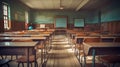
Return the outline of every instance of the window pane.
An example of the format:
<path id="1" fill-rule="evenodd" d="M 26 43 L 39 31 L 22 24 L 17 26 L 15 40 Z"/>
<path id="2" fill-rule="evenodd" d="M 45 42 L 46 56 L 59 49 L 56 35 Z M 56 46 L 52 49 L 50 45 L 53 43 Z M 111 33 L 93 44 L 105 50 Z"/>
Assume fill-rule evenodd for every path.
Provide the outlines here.
<path id="1" fill-rule="evenodd" d="M 5 14 L 3 15 L 7 15 L 7 11 L 5 9 L 3 13 Z"/>
<path id="2" fill-rule="evenodd" d="M 7 5 L 4 4 L 3 7 L 4 10 L 7 10 Z"/>
<path id="3" fill-rule="evenodd" d="M 4 27 L 7 28 L 7 24 L 4 24 Z"/>
<path id="4" fill-rule="evenodd" d="M 7 8 L 8 10 L 7 5 L 4 4 L 3 7 L 3 11 L 4 15 L 7 15 Z"/>
<path id="5" fill-rule="evenodd" d="M 3 20 L 6 22 L 3 23 L 7 23 L 7 20 Z"/>
<path id="6" fill-rule="evenodd" d="M 4 16 L 4 20 L 8 20 L 8 17 Z"/>
<path id="7" fill-rule="evenodd" d="M 4 20 L 6 18 L 4 15 Z"/>
<path id="8" fill-rule="evenodd" d="M 6 20 L 8 20 L 8 17 L 5 17 Z"/>

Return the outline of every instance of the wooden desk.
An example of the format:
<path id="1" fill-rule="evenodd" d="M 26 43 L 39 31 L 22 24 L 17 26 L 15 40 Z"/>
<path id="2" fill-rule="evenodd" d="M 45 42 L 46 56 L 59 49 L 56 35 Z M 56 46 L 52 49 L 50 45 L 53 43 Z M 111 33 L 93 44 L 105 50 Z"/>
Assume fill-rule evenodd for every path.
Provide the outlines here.
<path id="1" fill-rule="evenodd" d="M 76 36 L 75 39 L 76 39 L 76 43 L 80 44 L 85 40 L 83 39 L 90 38 L 101 38 L 97 36 Z"/>
<path id="2" fill-rule="evenodd" d="M 120 43 L 114 43 L 106 42 L 104 43 L 100 42 L 98 43 L 83 43 L 84 47 L 84 51 L 85 55 L 92 55 L 93 57 L 92 67 L 95 67 L 95 56 L 98 55 L 119 55 L 120 54 L 119 50 L 120 52 Z M 86 65 L 86 62 L 85 63 Z"/>
<path id="3" fill-rule="evenodd" d="M 45 41 L 46 39 L 46 37 L 0 37 L 0 41 L 4 41 L 8 40 L 6 41 L 18 40 L 26 40 L 30 39 L 36 41 Z"/>
<path id="4" fill-rule="evenodd" d="M 0 37 L 40 37 L 44 36 L 47 37 L 51 35 L 49 33 L 45 33 L 43 34 L 0 34 Z"/>
<path id="5" fill-rule="evenodd" d="M 5 39 L 3 38 L 4 40 L 6 39 L 7 40 L 8 40 L 8 38 L 7 37 L 11 37 L 13 39 L 13 37 L 20 37 L 21 39 L 22 37 L 26 37 L 25 39 L 28 39 L 27 37 L 32 37 L 32 40 L 36 40 L 37 38 L 38 40 L 44 39 L 45 36 L 48 41 L 50 41 L 49 45 L 51 43 L 52 34 L 51 33 L 44 33 L 44 34 L 42 33 L 42 34 L 29 34 L 29 33 L 28 34 L 13 34 L 13 33 L 4 33 L 4 34 L 0 34 L 0 39 L 1 37 L 5 37 Z M 10 40 L 10 38 L 9 39 Z M 39 38 L 38 38 L 39 37 Z M 6 38 L 7 38 L 7 39 Z M 17 39 L 17 38 L 16 39 Z"/>
<path id="6" fill-rule="evenodd" d="M 41 59 L 41 62 L 42 64 L 46 61 L 45 58 L 47 55 L 46 56 L 47 52 L 47 48 L 45 47 L 47 47 L 45 41 L 46 41 L 46 37 L 0 37 L 0 41 L 3 42 L 9 41 L 7 42 L 9 42 L 13 40 L 29 40 L 30 39 L 34 41 L 38 41 L 39 43 L 43 42 L 44 46 L 44 51 L 43 51 L 40 53 L 43 54 L 43 52 L 45 52 L 45 53 Z"/>
<path id="7" fill-rule="evenodd" d="M 109 37 L 105 36 L 101 36 L 100 39 L 101 37 L 101 42 L 114 42 L 115 41 L 116 37 L 107 36 Z"/>
<path id="8" fill-rule="evenodd" d="M 29 51 L 30 49 L 35 47 L 35 44 L 36 46 L 38 42 L 0 42 L 0 55 L 24 55 L 26 48 L 27 50 L 27 67 L 29 67 Z M 34 54 L 35 54 L 35 60 L 36 62 L 36 50 Z M 35 63 L 35 67 L 36 67 L 36 63 Z"/>

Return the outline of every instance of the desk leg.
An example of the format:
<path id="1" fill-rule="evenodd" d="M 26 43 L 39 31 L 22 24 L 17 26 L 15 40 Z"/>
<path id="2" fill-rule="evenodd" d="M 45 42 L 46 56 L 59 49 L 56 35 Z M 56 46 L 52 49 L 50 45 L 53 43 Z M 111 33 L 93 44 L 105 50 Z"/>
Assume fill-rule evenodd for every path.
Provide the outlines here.
<path id="1" fill-rule="evenodd" d="M 34 52 L 34 60 L 35 58 L 34 66 L 36 67 L 37 62 L 36 55 L 36 49 Z"/>
<path id="2" fill-rule="evenodd" d="M 85 66 L 82 67 L 86 67 L 86 56 L 84 54 L 84 61 L 83 65 Z"/>
<path id="3" fill-rule="evenodd" d="M 41 49 L 41 65 L 43 65 L 43 57 L 44 59 L 43 54 L 43 49 Z"/>
<path id="4" fill-rule="evenodd" d="M 93 58 L 92 61 L 92 67 L 95 67 L 95 50 L 93 48 L 92 53 Z"/>
<path id="5" fill-rule="evenodd" d="M 29 48 L 27 48 L 27 67 L 29 67 Z"/>

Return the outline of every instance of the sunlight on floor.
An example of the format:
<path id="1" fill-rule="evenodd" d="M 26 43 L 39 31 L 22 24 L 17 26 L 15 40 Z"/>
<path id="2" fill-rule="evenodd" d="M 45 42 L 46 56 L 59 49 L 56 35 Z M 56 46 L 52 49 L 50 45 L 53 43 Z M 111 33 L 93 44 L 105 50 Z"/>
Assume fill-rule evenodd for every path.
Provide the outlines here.
<path id="1" fill-rule="evenodd" d="M 72 53 L 75 52 L 71 49 L 67 49 L 67 51 Z"/>

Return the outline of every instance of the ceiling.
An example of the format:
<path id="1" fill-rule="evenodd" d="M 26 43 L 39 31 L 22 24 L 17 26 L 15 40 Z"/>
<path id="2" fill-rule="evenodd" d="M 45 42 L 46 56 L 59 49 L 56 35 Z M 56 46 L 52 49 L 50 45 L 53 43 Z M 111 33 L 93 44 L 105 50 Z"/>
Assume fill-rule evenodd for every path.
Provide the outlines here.
<path id="1" fill-rule="evenodd" d="M 100 6 L 104 3 L 108 1 L 109 0 L 19 0 L 31 8 L 34 9 L 49 10 L 59 10 L 61 6 L 63 9 L 64 10 L 70 10 L 79 11 L 81 9 L 94 9 Z"/>
<path id="2" fill-rule="evenodd" d="M 98 9 L 107 5 L 111 3 L 113 1 L 111 0 L 90 0 L 86 5 L 81 8 L 81 9 L 85 9 L 89 10 L 94 9 Z"/>

